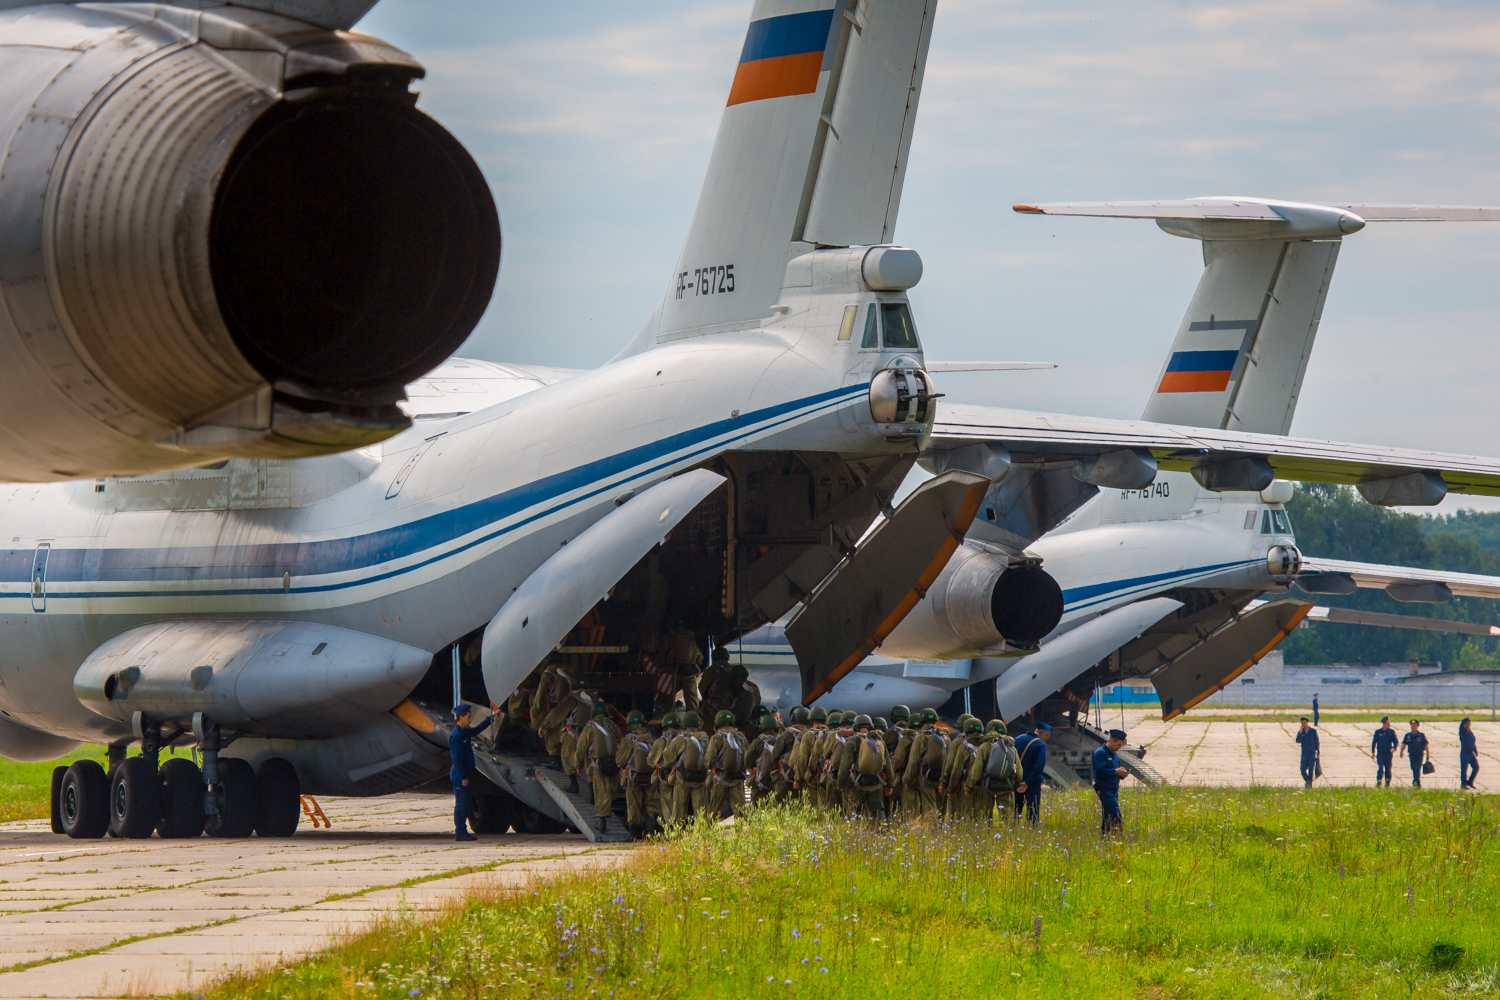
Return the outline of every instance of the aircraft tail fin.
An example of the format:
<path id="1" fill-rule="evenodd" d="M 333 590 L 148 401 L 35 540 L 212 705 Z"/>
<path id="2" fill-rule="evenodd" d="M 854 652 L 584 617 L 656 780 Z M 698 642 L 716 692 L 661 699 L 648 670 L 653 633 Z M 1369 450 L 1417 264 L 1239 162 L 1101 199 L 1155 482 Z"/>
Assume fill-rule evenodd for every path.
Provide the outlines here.
<path id="1" fill-rule="evenodd" d="M 757 0 L 687 237 L 661 304 L 621 356 L 632 355 L 674 339 L 757 326 L 777 301 L 787 261 L 816 247 L 889 243 L 893 235 L 937 0 Z"/>
<path id="2" fill-rule="evenodd" d="M 1069 215 L 1154 219 L 1165 232 L 1202 241 L 1205 270 L 1143 413 L 1145 420 L 1260 433 L 1285 434 L 1289 431 L 1343 237 L 1361 230 L 1367 222 L 1422 221 L 1500 221 L 1500 209 L 1430 206 L 1319 205 L 1249 198 L 1214 197 L 1175 201 L 1015 205 L 1022 214 Z"/>

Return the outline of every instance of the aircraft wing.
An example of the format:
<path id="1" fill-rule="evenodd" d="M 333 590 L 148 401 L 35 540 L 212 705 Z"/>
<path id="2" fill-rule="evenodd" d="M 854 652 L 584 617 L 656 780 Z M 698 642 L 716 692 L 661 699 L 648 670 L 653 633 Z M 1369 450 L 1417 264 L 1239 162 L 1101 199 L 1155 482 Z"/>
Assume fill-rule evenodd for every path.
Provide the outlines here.
<path id="1" fill-rule="evenodd" d="M 1274 478 L 1370 487 L 1373 483 L 1399 483 L 1404 487 L 1383 498 L 1389 504 L 1395 494 L 1425 504 L 1437 503 L 1445 492 L 1500 496 L 1500 460 L 1425 451 L 1125 420 L 1055 414 L 963 404 L 940 406 L 928 449 L 945 450 L 981 443 L 1004 448 L 1014 463 L 1033 464 L 1084 460 L 1130 450 L 1162 470 L 1191 472 L 1205 488 L 1260 490 Z M 1430 489 L 1404 489 L 1414 482 Z M 1114 487 L 1116 483 L 1095 481 L 1096 485 Z"/>
<path id="2" fill-rule="evenodd" d="M 1358 587 L 1388 589 L 1418 588 L 1430 584 L 1440 585 L 1453 595 L 1468 597 L 1500 598 L 1500 577 L 1417 568 L 1375 564 L 1311 557 L 1304 557 L 1299 577 L 1346 577 Z"/>
<path id="3" fill-rule="evenodd" d="M 1055 362 L 938 362 L 928 362 L 925 369 L 931 373 L 951 372 L 1000 371 L 1049 369 L 1059 367 Z"/>

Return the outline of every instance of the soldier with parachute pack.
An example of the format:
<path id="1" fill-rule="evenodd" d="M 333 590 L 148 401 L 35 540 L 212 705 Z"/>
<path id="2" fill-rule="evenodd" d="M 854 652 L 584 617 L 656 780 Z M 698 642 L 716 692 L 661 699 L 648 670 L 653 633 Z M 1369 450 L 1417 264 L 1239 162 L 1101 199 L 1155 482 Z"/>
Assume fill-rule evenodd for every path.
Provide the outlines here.
<path id="1" fill-rule="evenodd" d="M 704 756 L 705 766 L 711 777 L 708 807 L 710 815 L 716 819 L 721 815 L 726 799 L 734 816 L 741 816 L 745 807 L 745 785 L 748 767 L 746 738 L 735 726 L 736 719 L 732 711 L 720 710 L 715 717 L 715 732 L 709 741 Z"/>
<path id="2" fill-rule="evenodd" d="M 616 755 L 616 763 L 622 774 L 627 812 L 627 828 L 633 839 L 640 839 L 646 833 L 650 817 L 660 811 L 659 798 L 654 781 L 654 769 L 649 762 L 653 742 L 644 714 L 639 710 L 632 710 L 627 717 L 627 728 Z M 651 802 L 654 797 L 659 801 Z"/>
<path id="3" fill-rule="evenodd" d="M 941 815 L 941 789 L 942 767 L 949 739 L 938 727 L 938 717 L 935 709 L 923 709 L 920 730 L 913 739 L 905 770 L 902 779 L 908 791 L 907 814 L 921 816 L 932 814 Z"/>
<path id="4" fill-rule="evenodd" d="M 859 714 L 853 720 L 853 734 L 843 743 L 837 769 L 847 782 L 844 795 L 846 816 L 863 815 L 872 819 L 883 819 L 885 815 L 885 803 L 892 790 L 893 779 L 884 743 L 874 731 L 869 715 Z"/>

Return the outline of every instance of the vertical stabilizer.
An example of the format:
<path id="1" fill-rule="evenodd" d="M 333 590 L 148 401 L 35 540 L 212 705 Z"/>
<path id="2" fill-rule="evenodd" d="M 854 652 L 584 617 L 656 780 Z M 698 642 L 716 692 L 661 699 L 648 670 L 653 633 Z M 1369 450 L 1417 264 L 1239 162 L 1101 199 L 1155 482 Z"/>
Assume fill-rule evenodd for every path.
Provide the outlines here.
<path id="1" fill-rule="evenodd" d="M 620 355 L 633 354 L 674 339 L 757 326 L 777 301 L 786 262 L 816 247 L 889 242 L 894 228 L 936 0 L 756 0 L 706 175 L 683 248 L 663 298 L 643 330 Z"/>
<path id="2" fill-rule="evenodd" d="M 1203 241 L 1205 270 L 1144 412 L 1145 420 L 1284 435 L 1289 430 L 1340 247 L 1340 240 L 1285 241 L 1272 239 Z"/>

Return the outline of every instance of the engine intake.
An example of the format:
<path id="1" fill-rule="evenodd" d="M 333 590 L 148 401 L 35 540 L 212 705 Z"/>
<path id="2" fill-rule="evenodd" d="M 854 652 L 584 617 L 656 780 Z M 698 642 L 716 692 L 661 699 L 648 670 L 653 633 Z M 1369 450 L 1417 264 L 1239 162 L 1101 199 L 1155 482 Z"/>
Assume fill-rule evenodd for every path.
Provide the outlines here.
<path id="1" fill-rule="evenodd" d="M 0 370 L 0 415 L 12 433 L 0 446 L 0 478 L 30 480 L 158 471 L 225 457 L 288 458 L 361 447 L 409 425 L 395 405 L 405 386 L 454 351 L 482 317 L 497 275 L 500 253 L 499 217 L 479 167 L 453 136 L 417 108 L 407 85 L 425 71 L 411 57 L 380 41 L 229 5 L 206 10 L 131 4 L 88 10 L 59 5 L 48 18 L 68 20 L 77 45 L 54 74 L 17 74 L 0 84 L 6 105 L 27 109 L 26 124 L 0 139 L 7 168 L 0 178 L 0 296 L 3 300 L 0 336 L 14 354 Z M 0 27 L 0 59 L 24 43 L 12 21 Z"/>

